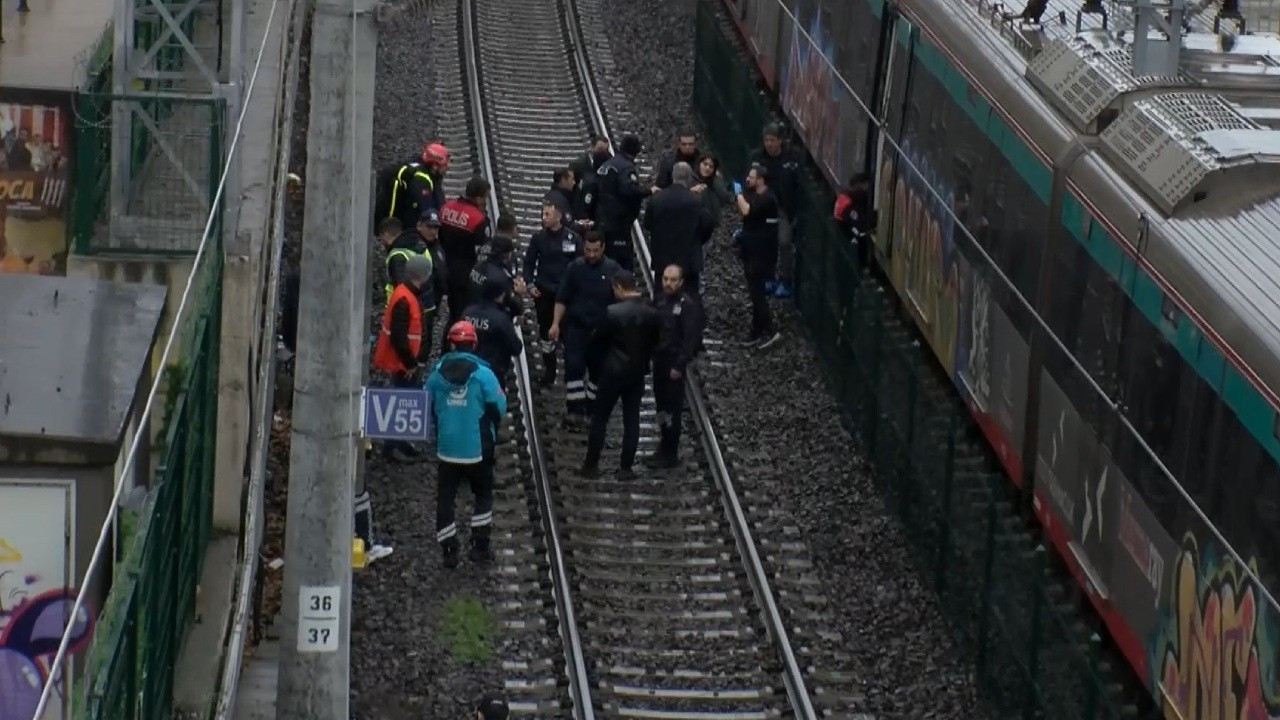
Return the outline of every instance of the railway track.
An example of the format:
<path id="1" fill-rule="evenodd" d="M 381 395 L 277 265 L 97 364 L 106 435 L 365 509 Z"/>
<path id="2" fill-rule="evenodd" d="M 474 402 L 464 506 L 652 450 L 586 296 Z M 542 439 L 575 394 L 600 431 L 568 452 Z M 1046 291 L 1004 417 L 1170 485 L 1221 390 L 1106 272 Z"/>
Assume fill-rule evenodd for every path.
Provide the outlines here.
<path id="1" fill-rule="evenodd" d="M 689 384 L 690 416 L 679 470 L 644 473 L 634 480 L 584 479 L 575 473 L 585 454 L 585 431 L 562 428 L 563 389 L 534 387 L 531 378 L 542 370 L 536 353 L 520 356 L 497 468 L 496 513 L 513 520 L 499 524 L 495 545 L 506 691 L 515 714 L 539 716 L 677 718 L 859 717 L 856 679 L 842 670 L 843 638 L 822 628 L 825 603 L 802 544 L 776 511 L 752 507 L 751 496 L 739 497 L 695 379 Z M 499 203 L 515 212 L 524 239 L 538 229 L 541 201 L 554 167 L 585 151 L 589 133 L 610 134 L 604 103 L 595 81 L 609 76 L 607 61 L 600 58 L 602 41 L 580 17 L 573 0 L 459 0 L 454 11 L 442 4 L 432 9 L 446 34 L 455 19 L 459 81 L 440 77 L 438 102 L 454 120 L 440 128 L 446 145 L 470 148 L 471 169 L 491 179 L 495 189 L 489 210 L 495 218 Z M 641 459 L 657 444 L 652 388 L 647 386 L 642 408 Z M 650 277 L 645 239 L 638 226 L 633 230 L 638 262 L 646 283 Z M 537 334 L 530 301 L 519 328 L 527 347 Z M 604 465 L 612 460 L 619 433 L 612 427 Z M 753 527 L 767 527 L 775 542 L 754 540 Z M 530 516 L 532 529 L 515 520 Z M 444 49 L 447 66 L 455 47 Z"/>

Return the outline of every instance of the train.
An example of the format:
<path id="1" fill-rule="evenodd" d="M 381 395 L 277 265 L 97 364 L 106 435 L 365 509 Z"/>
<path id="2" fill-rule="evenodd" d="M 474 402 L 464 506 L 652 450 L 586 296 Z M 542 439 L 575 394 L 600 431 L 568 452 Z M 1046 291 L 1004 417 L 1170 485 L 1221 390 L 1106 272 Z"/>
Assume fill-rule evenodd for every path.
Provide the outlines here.
<path id="1" fill-rule="evenodd" d="M 1280 414 L 1280 38 L 1257 29 L 1235 0 L 1188 8 L 1175 73 L 1135 75 L 1132 59 L 1139 48 L 1122 6 L 1100 0 L 1030 2 L 1023 9 L 988 0 L 720 0 L 810 156 L 834 186 L 857 172 L 870 173 L 878 218 L 873 247 L 879 265 L 988 440 L 1012 482 L 1029 493 L 1036 518 L 1163 714 L 1172 720 L 1280 719 Z"/>

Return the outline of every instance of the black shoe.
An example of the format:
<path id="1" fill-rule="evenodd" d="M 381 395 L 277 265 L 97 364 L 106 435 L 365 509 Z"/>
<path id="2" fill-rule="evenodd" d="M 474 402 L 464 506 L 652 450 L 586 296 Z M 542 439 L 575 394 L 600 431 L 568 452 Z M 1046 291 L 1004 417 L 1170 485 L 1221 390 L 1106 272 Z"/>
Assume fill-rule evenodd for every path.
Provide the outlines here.
<path id="1" fill-rule="evenodd" d="M 646 458 L 645 463 L 647 467 L 655 469 L 672 469 L 680 466 L 679 460 L 676 456 L 656 453 Z"/>
<path id="2" fill-rule="evenodd" d="M 598 479 L 600 474 L 599 471 L 598 466 L 594 465 L 584 465 L 578 471 L 579 476 L 585 479 Z"/>
<path id="3" fill-rule="evenodd" d="M 631 480 L 636 478 L 636 473 L 631 467 L 625 467 L 618 470 L 615 476 L 617 480 Z"/>
<path id="4" fill-rule="evenodd" d="M 459 566 L 460 546 L 459 539 L 455 536 L 441 542 L 444 567 L 448 569 L 455 569 Z"/>
<path id="5" fill-rule="evenodd" d="M 469 558 L 472 562 L 479 563 L 489 563 L 492 559 L 492 554 L 487 537 L 482 543 L 473 537 L 469 553 Z"/>

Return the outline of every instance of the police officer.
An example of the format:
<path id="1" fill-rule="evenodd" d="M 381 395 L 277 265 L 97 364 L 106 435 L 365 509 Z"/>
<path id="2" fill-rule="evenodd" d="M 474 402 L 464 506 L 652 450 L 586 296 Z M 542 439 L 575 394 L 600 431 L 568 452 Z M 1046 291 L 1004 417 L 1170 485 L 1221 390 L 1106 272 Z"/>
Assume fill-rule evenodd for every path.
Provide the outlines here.
<path id="1" fill-rule="evenodd" d="M 876 224 L 875 211 L 871 208 L 870 177 L 867 173 L 859 172 L 852 176 L 845 187 L 838 192 L 833 209 L 833 217 L 842 231 L 857 247 L 857 255 L 860 267 L 866 271 L 870 258 L 870 235 Z"/>
<path id="2" fill-rule="evenodd" d="M 502 305 L 512 318 L 518 316 L 523 310 L 521 297 L 526 289 L 523 278 L 517 276 L 514 266 L 515 248 L 515 217 L 504 211 L 499 219 L 499 229 L 489 244 L 489 251 L 485 259 L 476 264 L 471 273 L 471 297 L 473 301 L 481 297 L 484 285 L 488 283 L 498 283 L 503 289 Z"/>
<path id="3" fill-rule="evenodd" d="M 540 348 L 544 364 L 543 384 L 548 386 L 554 383 L 556 375 L 556 358 L 555 343 L 548 338 L 548 332 L 553 322 L 555 311 L 556 296 L 568 266 L 578 256 L 581 245 L 581 238 L 563 223 L 560 209 L 553 203 L 544 203 L 542 207 L 542 229 L 532 236 L 527 247 L 523 265 L 523 278 L 529 293 L 533 297 L 541 342 Z"/>
<path id="4" fill-rule="evenodd" d="M 485 203 L 491 189 L 490 182 L 476 175 L 468 181 L 463 196 L 449 200 L 440 211 L 440 240 L 448 262 L 447 292 L 450 307 L 449 321 L 450 327 L 456 322 L 469 302 L 470 275 L 477 262 L 478 249 L 492 236 L 492 228 L 484 209 Z"/>
<path id="5" fill-rule="evenodd" d="M 581 227 L 588 229 L 595 220 L 598 200 L 598 171 L 611 157 L 608 139 L 601 135 L 594 134 L 590 137 L 587 151 L 569 164 L 574 173 L 576 184 L 574 190 L 574 217 L 578 219 Z"/>
<path id="6" fill-rule="evenodd" d="M 617 302 L 608 308 L 596 332 L 596 340 L 604 349 L 598 392 L 592 416 L 586 457 L 580 473 L 587 478 L 598 476 L 598 461 L 603 448 L 608 421 L 615 406 L 621 399 L 623 412 L 623 437 L 618 478 L 634 477 L 632 466 L 639 441 L 639 415 L 645 380 L 659 337 L 661 320 L 658 311 L 641 296 L 633 275 L 624 272 L 612 276 L 611 290 Z"/>
<path id="7" fill-rule="evenodd" d="M 505 392 L 507 379 L 512 368 L 512 358 L 520 353 L 523 348 L 508 310 L 501 304 L 508 291 L 502 282 L 490 280 L 482 284 L 478 294 L 479 300 L 464 310 L 464 320 L 471 323 L 477 335 L 477 345 L 475 353 L 490 366 Z"/>
<path id="8" fill-rule="evenodd" d="M 767 124 L 763 133 L 762 147 L 753 154 L 751 162 L 763 167 L 767 174 L 769 184 L 779 207 L 778 235 L 779 239 L 779 252 L 775 260 L 775 269 L 766 285 L 766 292 L 781 297 L 790 297 L 792 288 L 794 264 L 794 235 L 797 228 L 801 158 L 799 153 L 783 141 L 783 127 L 779 122 Z"/>
<path id="9" fill-rule="evenodd" d="M 602 231 L 607 242 L 606 253 L 625 269 L 633 270 L 634 262 L 630 233 L 631 226 L 639 216 L 642 202 L 653 190 L 652 186 L 646 187 L 639 182 L 635 165 L 635 160 L 642 148 L 639 138 L 634 135 L 626 135 L 621 141 L 618 152 L 599 169 L 599 203 L 596 216 L 596 223 Z"/>
<path id="10" fill-rule="evenodd" d="M 589 417 L 590 405 L 596 394 L 595 380 L 598 373 L 599 345 L 592 343 L 592 333 L 602 322 L 608 307 L 614 300 L 612 277 L 623 271 L 616 262 L 605 256 L 604 237 L 599 231 L 592 230 L 584 237 L 582 257 L 575 259 L 566 269 L 557 295 L 551 326 L 548 331 L 548 340 L 560 342 L 563 330 L 567 411 L 566 423 L 574 424 L 585 421 Z"/>
<path id="11" fill-rule="evenodd" d="M 473 561 L 484 562 L 491 558 L 490 539 L 492 525 L 494 453 L 498 426 L 506 409 L 506 399 L 492 370 L 475 353 L 477 339 L 474 327 L 465 320 L 450 327 L 447 338 L 454 348 L 439 359 L 426 384 L 435 427 L 438 461 L 437 538 L 441 545 L 445 568 L 454 568 L 458 565 L 460 546 L 455 518 L 455 502 L 458 489 L 464 482 L 470 485 L 475 501 L 470 523 L 472 529 L 470 557 Z"/>
<path id="12" fill-rule="evenodd" d="M 678 466 L 678 452 L 684 396 L 684 378 L 688 365 L 695 357 L 701 338 L 703 319 L 700 305 L 684 289 L 684 275 L 680 265 L 670 264 L 662 272 L 660 293 L 653 301 L 661 319 L 660 333 L 653 361 L 653 382 L 657 419 L 660 429 L 660 448 L 650 459 L 650 465 L 657 468 L 672 468 Z"/>
<path id="13" fill-rule="evenodd" d="M 428 360 L 429 352 L 423 338 L 427 327 L 418 299 L 421 287 L 430 280 L 432 269 L 430 261 L 422 255 L 414 254 L 405 259 L 404 281 L 395 287 L 384 310 L 380 334 L 376 341 L 372 362 L 375 368 L 390 374 L 392 387 L 407 388 L 420 386 L 420 366 Z M 384 457 L 404 462 L 415 458 L 421 453 L 410 444 L 402 441 L 387 441 L 383 447 Z"/>
<path id="14" fill-rule="evenodd" d="M 390 190 L 389 209 L 390 215 L 398 218 L 404 226 L 411 225 L 426 210 L 439 208 L 444 204 L 443 187 L 443 177 L 449 162 L 449 154 L 446 147 L 439 143 L 429 142 L 424 144 L 418 158 L 411 158 L 396 171 Z"/>
<path id="15" fill-rule="evenodd" d="M 574 208 L 574 189 L 576 185 L 576 179 L 573 169 L 569 167 L 556 168 L 553 174 L 552 185 L 543 197 L 543 203 L 553 203 L 558 207 L 562 215 L 562 222 L 571 227 L 576 227 Z"/>
<path id="16" fill-rule="evenodd" d="M 426 238 L 435 235 L 440 224 L 435 210 L 428 209 L 420 216 L 416 227 L 398 235 L 387 250 L 386 265 L 388 281 L 384 288 L 388 303 L 394 290 L 404 279 L 404 267 L 409 257 L 420 256 L 432 264 L 432 270 L 430 278 L 418 288 L 417 296 L 423 316 L 423 357 L 430 357 L 435 314 L 439 297 L 439 288 L 437 281 L 443 281 L 443 269 L 435 267 L 435 261 Z M 383 222 L 399 227 L 399 222 L 392 217 Z"/>
<path id="17" fill-rule="evenodd" d="M 734 189 L 736 206 L 743 217 L 743 223 L 737 235 L 752 312 L 752 327 L 748 343 L 761 343 L 758 348 L 765 349 L 781 340 L 781 335 L 775 331 L 771 314 L 766 297 L 766 284 L 773 275 L 778 252 L 780 220 L 778 202 L 768 185 L 768 171 L 760 165 L 754 165 L 747 175 L 745 191 L 736 181 Z"/>

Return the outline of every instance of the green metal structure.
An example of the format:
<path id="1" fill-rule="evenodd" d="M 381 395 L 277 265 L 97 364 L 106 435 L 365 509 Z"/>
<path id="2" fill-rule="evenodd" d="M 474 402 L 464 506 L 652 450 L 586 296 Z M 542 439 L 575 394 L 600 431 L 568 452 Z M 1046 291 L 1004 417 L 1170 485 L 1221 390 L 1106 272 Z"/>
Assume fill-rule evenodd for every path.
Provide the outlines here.
<path id="1" fill-rule="evenodd" d="M 1135 708 L 1124 699 L 1115 675 L 1123 670 L 1105 654 L 1097 631 L 1082 619 L 1069 587 L 1052 573 L 1050 554 L 1039 541 L 965 408 L 899 308 L 895 293 L 859 266 L 855 249 L 830 220 L 834 192 L 809 178 L 802 186 L 799 216 L 803 224 L 796 250 L 797 303 L 847 424 L 870 463 L 886 508 L 897 515 L 912 545 L 919 570 L 938 593 L 940 606 L 960 643 L 975 663 L 979 690 L 999 716 L 1051 720 L 1130 718 Z M 736 48 L 711 2 L 699 2 L 696 34 L 694 104 L 711 143 L 727 170 L 741 174 L 773 114 L 748 57 Z"/>

